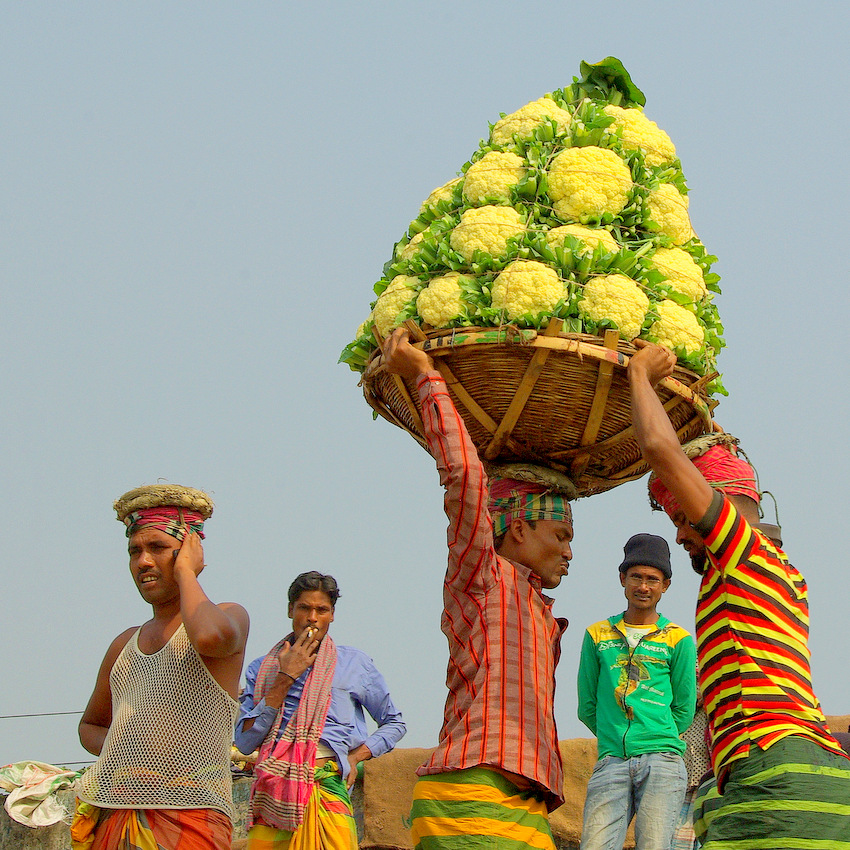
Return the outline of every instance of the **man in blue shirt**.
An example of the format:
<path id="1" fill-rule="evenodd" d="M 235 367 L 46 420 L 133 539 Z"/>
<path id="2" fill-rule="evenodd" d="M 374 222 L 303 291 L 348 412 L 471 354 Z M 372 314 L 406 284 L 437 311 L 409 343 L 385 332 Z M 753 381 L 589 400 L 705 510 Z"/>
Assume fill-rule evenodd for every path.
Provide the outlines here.
<path id="1" fill-rule="evenodd" d="M 265 656 L 249 664 L 235 732 L 236 748 L 247 754 L 260 749 L 252 788 L 248 848 L 288 848 L 297 832 L 304 845 L 325 850 L 357 847 L 356 831 L 348 791 L 353 784 L 359 762 L 388 753 L 407 731 L 400 712 L 394 706 L 383 677 L 366 654 L 352 647 L 336 646 L 328 632 L 340 592 L 333 577 L 313 571 L 299 575 L 289 588 L 288 595 L 292 631 Z M 376 731 L 367 735 L 364 708 L 378 725 Z"/>

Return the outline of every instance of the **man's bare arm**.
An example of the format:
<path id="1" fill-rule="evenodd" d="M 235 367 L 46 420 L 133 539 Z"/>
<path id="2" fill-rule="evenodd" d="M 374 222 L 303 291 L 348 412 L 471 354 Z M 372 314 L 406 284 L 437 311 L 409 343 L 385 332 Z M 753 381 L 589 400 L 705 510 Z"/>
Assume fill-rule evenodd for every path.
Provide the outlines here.
<path id="1" fill-rule="evenodd" d="M 89 752 L 98 756 L 103 748 L 103 743 L 112 721 L 112 703 L 109 676 L 114 663 L 125 646 L 136 630 L 136 626 L 127 630 L 116 638 L 109 647 L 99 669 L 94 689 L 79 724 L 79 736 L 82 746 Z"/>
<path id="2" fill-rule="evenodd" d="M 243 607 L 232 603 L 217 605 L 208 598 L 198 582 L 198 576 L 204 567 L 201 541 L 197 534 L 190 532 L 185 536 L 175 562 L 174 575 L 180 589 L 181 618 L 190 641 L 200 655 L 212 658 L 225 658 L 243 651 L 246 642 L 249 622 L 247 613 Z"/>
<path id="3" fill-rule="evenodd" d="M 628 375 L 630 384 L 632 419 L 637 440 L 644 458 L 681 507 L 687 519 L 694 524 L 703 518 L 711 503 L 713 491 L 701 474 L 684 453 L 672 425 L 654 388 L 659 381 L 672 373 L 676 360 L 675 353 L 661 346 L 636 340 L 639 351 L 632 357 L 628 366 Z"/>

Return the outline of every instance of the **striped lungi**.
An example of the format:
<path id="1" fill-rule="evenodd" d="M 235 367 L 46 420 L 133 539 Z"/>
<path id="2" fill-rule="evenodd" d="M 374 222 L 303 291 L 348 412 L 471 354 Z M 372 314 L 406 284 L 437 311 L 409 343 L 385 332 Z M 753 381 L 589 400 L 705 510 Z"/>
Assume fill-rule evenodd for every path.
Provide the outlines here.
<path id="1" fill-rule="evenodd" d="M 549 825 L 546 804 L 528 792 L 523 792 L 500 772 L 481 767 L 475 767 L 459 771 L 423 776 L 415 785 L 411 814 L 411 833 L 416 850 L 468 850 L 479 847 L 491 850 L 556 850 Z"/>
<path id="2" fill-rule="evenodd" d="M 73 850 L 162 850 L 228 850 L 231 846 L 232 825 L 230 819 L 219 811 L 208 809 L 104 809 L 78 800 L 71 831 Z"/>
<path id="3" fill-rule="evenodd" d="M 315 784 L 307 804 L 301 826 L 293 832 L 272 827 L 262 823 L 255 824 L 248 833 L 247 850 L 357 850 L 358 844 L 355 821 L 349 795 L 345 784 L 339 773 L 339 768 L 335 761 L 329 761 L 314 770 Z"/>
<path id="4" fill-rule="evenodd" d="M 799 736 L 792 736 L 781 740 L 763 752 L 753 744 L 747 757 L 732 764 L 722 796 L 713 781 L 700 787 L 696 803 L 695 830 L 702 850 L 774 850 L 781 847 L 796 850 L 850 850 L 850 760 L 824 749 L 814 742 Z"/>

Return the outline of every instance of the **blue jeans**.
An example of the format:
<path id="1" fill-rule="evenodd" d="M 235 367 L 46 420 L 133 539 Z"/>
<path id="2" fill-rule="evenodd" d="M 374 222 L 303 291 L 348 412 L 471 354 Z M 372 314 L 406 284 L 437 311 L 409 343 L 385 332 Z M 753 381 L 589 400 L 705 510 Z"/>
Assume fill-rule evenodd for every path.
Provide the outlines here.
<path id="1" fill-rule="evenodd" d="M 622 850 L 628 826 L 634 814 L 636 850 L 669 850 L 675 825 L 685 796 L 687 777 L 683 759 L 678 754 L 670 752 L 647 754 L 626 759 L 606 755 L 596 763 L 587 788 L 584 810 L 581 850 Z"/>

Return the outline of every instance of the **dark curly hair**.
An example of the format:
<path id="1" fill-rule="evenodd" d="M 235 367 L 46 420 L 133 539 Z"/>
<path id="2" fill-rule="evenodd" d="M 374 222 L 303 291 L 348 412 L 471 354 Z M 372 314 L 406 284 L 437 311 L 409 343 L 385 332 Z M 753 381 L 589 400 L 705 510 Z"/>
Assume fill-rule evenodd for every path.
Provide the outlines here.
<path id="1" fill-rule="evenodd" d="M 333 576 L 322 574 L 316 571 L 310 571 L 298 575 L 289 587 L 288 594 L 288 600 L 291 605 L 305 592 L 316 591 L 324 592 L 329 597 L 332 607 L 335 607 L 336 601 L 341 595 L 336 581 Z"/>

